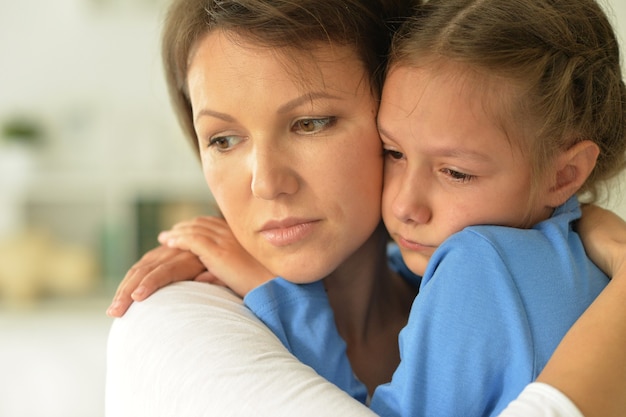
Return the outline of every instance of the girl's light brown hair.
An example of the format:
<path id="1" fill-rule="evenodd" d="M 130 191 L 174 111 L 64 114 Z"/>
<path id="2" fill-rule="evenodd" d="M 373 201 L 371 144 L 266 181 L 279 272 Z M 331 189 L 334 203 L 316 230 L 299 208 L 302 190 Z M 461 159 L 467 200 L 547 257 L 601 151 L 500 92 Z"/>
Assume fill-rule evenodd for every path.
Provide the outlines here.
<path id="1" fill-rule="evenodd" d="M 418 66 L 433 59 L 453 60 L 483 73 L 509 80 L 519 94 L 512 100 L 505 116 L 512 127 L 523 128 L 532 127 L 532 139 L 529 145 L 535 171 L 533 176 L 536 181 L 557 151 L 568 148 L 578 141 L 591 140 L 601 148 L 595 168 L 580 191 L 589 193 L 592 201 L 597 194 L 599 181 L 613 177 L 625 166 L 626 136 L 626 89 L 622 80 L 619 48 L 613 28 L 600 5 L 595 0 L 429 0 L 397 33 L 392 46 L 391 65 L 405 65 Z"/>

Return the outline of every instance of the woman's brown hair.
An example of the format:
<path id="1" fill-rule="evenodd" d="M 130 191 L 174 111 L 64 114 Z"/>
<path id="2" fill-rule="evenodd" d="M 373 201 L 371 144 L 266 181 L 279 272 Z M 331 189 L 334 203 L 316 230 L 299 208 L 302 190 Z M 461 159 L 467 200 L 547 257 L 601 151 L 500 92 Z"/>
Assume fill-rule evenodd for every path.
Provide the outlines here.
<path id="1" fill-rule="evenodd" d="M 165 74 L 171 100 L 182 127 L 196 149 L 198 145 L 193 123 L 191 105 L 187 92 L 187 75 L 189 59 L 198 40 L 212 30 L 221 29 L 246 38 L 264 47 L 293 49 L 299 51 L 306 51 L 323 42 L 339 45 L 352 46 L 366 69 L 374 94 L 379 94 L 393 26 L 399 17 L 408 16 L 412 1 L 408 0 L 175 0 L 169 10 L 164 25 L 162 52 Z"/>

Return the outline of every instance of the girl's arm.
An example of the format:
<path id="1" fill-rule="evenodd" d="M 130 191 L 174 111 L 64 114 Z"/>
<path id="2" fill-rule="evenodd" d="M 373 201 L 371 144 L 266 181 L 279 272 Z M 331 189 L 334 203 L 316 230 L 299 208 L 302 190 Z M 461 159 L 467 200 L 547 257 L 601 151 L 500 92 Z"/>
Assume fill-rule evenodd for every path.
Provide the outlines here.
<path id="1" fill-rule="evenodd" d="M 112 317 L 121 317 L 126 311 L 133 301 L 142 301 L 157 290 L 174 282 L 189 280 L 213 283 L 226 286 L 242 297 L 251 290 L 275 277 L 249 254 L 236 240 L 226 222 L 222 218 L 207 216 L 178 223 L 170 230 L 159 234 L 159 242 L 163 245 L 145 254 L 129 271 L 119 285 L 111 305 L 107 310 L 107 314 Z"/>
<path id="2" fill-rule="evenodd" d="M 588 254 L 604 272 L 613 277 L 611 282 L 566 335 L 538 379 L 557 388 L 570 398 L 580 409 L 586 417 L 595 417 L 626 416 L 626 222 L 613 213 L 595 206 L 589 206 L 584 208 L 579 230 Z"/>
<path id="3" fill-rule="evenodd" d="M 189 251 L 196 255 L 205 267 L 211 278 L 210 282 L 217 282 L 228 287 L 240 297 L 244 297 L 248 292 L 276 277 L 240 245 L 224 218 L 206 216 L 178 223 L 170 230 L 163 232 L 159 235 L 159 242 L 169 247 Z"/>

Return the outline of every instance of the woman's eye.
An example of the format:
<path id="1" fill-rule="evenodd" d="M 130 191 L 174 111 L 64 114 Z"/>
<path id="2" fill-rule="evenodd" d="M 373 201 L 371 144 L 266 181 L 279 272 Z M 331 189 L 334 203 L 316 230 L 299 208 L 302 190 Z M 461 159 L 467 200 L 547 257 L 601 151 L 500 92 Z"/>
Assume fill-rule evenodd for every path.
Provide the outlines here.
<path id="1" fill-rule="evenodd" d="M 395 160 L 399 160 L 403 158 L 404 156 L 405 155 L 401 152 L 395 150 L 389 149 L 383 149 L 383 155 L 384 157 L 388 157 Z"/>
<path id="2" fill-rule="evenodd" d="M 446 168 L 445 168 L 440 171 L 449 177 L 454 181 L 464 183 L 468 182 L 476 178 L 476 176 L 460 172 L 452 169 Z"/>
<path id="3" fill-rule="evenodd" d="M 298 132 L 304 134 L 311 134 L 316 133 L 332 125 L 337 119 L 333 117 L 325 117 L 323 118 L 312 118 L 300 119 L 296 121 L 292 127 L 292 131 Z"/>
<path id="4" fill-rule="evenodd" d="M 208 143 L 208 147 L 213 147 L 219 151 L 224 151 L 228 150 L 237 144 L 242 141 L 243 138 L 236 136 L 217 136 L 210 139 Z"/>

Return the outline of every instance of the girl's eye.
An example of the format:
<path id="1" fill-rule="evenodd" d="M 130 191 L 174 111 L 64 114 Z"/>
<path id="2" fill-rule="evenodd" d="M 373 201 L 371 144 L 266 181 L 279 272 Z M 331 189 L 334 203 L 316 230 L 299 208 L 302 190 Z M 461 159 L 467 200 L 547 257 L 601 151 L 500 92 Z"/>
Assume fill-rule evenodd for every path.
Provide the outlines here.
<path id="1" fill-rule="evenodd" d="M 454 181 L 456 182 L 465 183 L 470 181 L 476 178 L 476 176 L 464 173 L 454 170 L 447 168 L 445 168 L 440 171 L 449 177 Z"/>
<path id="2" fill-rule="evenodd" d="M 236 145 L 244 139 L 238 136 L 217 136 L 209 139 L 208 147 L 212 147 L 219 151 L 226 151 Z"/>
<path id="3" fill-rule="evenodd" d="M 404 153 L 395 150 L 383 148 L 383 156 L 391 159 L 398 160 L 402 159 L 404 157 Z"/>
<path id="4" fill-rule="evenodd" d="M 300 119 L 295 122 L 292 127 L 292 131 L 297 132 L 303 134 L 313 134 L 333 125 L 337 119 L 334 117 L 324 117 L 322 118 L 312 118 Z"/>

